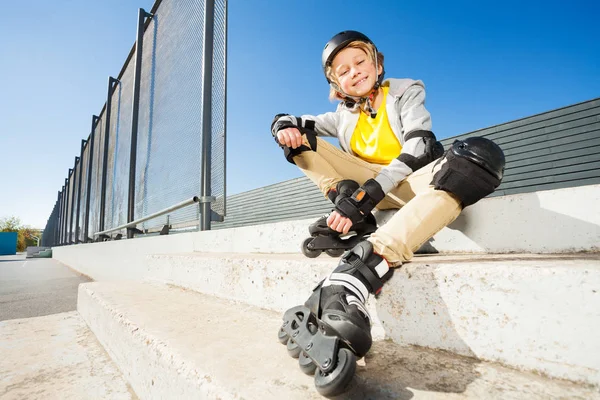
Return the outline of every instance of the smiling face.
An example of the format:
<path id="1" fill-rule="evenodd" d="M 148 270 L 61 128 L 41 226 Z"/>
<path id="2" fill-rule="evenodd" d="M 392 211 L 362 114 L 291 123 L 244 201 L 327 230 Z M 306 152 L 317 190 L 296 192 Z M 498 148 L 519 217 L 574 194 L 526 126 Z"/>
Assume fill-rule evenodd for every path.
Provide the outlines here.
<path id="1" fill-rule="evenodd" d="M 335 57 L 331 65 L 331 70 L 336 82 L 341 90 L 348 95 L 358 97 L 363 97 L 368 95 L 375 85 L 379 75 L 382 71 L 382 66 L 378 65 L 376 70 L 372 57 L 368 55 L 366 51 L 361 48 L 348 46 L 339 52 Z"/>

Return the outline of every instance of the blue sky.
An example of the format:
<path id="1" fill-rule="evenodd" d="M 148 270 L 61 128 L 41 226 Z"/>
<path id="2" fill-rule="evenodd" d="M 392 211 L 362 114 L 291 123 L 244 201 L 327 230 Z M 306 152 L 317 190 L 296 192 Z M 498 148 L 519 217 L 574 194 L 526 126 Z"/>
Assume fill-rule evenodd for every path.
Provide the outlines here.
<path id="1" fill-rule="evenodd" d="M 353 29 L 366 33 L 385 55 L 386 77 L 407 77 L 424 80 L 427 91 L 427 106 L 432 115 L 434 131 L 441 139 L 594 98 L 600 97 L 600 44 L 597 23 L 600 7 L 598 1 L 509 1 L 497 2 L 463 1 L 388 1 L 368 2 L 328 0 L 322 1 L 229 0 L 227 192 L 233 194 L 300 176 L 299 170 L 284 161 L 268 130 L 274 113 L 315 114 L 333 110 L 336 106 L 327 99 L 328 88 L 320 68 L 320 53 L 327 40 L 340 30 Z M 4 2 L 0 38 L 0 217 L 17 216 L 27 225 L 43 228 L 83 139 L 88 136 L 92 114 L 99 113 L 105 101 L 108 75 L 117 76 L 134 42 L 138 8 L 152 9 L 152 0 L 50 1 L 35 0 L 27 2 Z"/>

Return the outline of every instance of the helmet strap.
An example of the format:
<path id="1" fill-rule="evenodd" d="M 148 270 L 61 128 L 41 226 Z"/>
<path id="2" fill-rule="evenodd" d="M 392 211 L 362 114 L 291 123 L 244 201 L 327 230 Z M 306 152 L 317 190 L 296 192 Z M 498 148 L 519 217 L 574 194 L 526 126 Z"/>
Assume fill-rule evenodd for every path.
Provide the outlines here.
<path id="1" fill-rule="evenodd" d="M 368 95 L 363 97 L 359 97 L 351 96 L 342 91 L 335 83 L 331 83 L 332 87 L 339 93 L 343 95 L 343 102 L 348 108 L 353 109 L 359 107 L 371 116 L 371 118 L 375 118 L 378 112 L 371 107 L 373 103 L 380 87 L 380 82 L 378 81 Z"/>

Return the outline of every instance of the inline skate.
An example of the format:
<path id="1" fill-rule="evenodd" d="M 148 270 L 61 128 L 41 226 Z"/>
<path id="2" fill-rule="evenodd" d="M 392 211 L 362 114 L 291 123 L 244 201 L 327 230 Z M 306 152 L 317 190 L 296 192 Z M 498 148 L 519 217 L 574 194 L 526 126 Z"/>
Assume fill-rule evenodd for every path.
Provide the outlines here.
<path id="1" fill-rule="evenodd" d="M 384 278 L 388 278 L 390 269 L 385 259 L 373 252 L 372 244 L 367 241 L 362 241 L 342 257 L 339 264 L 329 277 L 320 282 L 304 305 L 291 308 L 285 312 L 278 336 L 279 341 L 287 346 L 288 353 L 298 360 L 300 368 L 305 374 L 314 375 L 316 389 L 322 396 L 334 396 L 344 392 L 354 375 L 356 368 L 356 360 L 366 354 L 372 345 L 370 316 L 365 306 L 369 294 L 378 294 L 384 282 Z"/>

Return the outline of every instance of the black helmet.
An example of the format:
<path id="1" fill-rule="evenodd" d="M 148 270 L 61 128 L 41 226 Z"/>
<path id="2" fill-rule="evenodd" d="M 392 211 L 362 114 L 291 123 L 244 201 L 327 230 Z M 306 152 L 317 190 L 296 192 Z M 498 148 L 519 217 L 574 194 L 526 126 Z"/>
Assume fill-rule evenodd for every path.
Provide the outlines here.
<path id="1" fill-rule="evenodd" d="M 344 31 L 337 34 L 328 41 L 323 50 L 322 57 L 322 67 L 328 82 L 331 83 L 326 73 L 327 67 L 330 64 L 337 53 L 350 43 L 354 41 L 360 41 L 371 44 L 377 49 L 373 42 L 365 35 L 357 31 L 347 30 L 349 31 Z"/>

